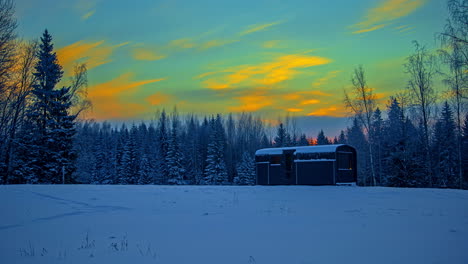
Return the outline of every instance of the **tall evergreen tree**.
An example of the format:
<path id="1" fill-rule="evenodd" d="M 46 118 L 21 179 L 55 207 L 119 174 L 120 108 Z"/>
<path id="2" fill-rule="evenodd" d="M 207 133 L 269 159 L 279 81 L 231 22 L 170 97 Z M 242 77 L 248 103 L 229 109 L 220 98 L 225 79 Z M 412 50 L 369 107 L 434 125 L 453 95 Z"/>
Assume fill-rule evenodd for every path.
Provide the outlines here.
<path id="1" fill-rule="evenodd" d="M 32 175 L 30 177 L 36 178 L 39 183 L 70 183 L 74 182 L 72 175 L 75 170 L 76 153 L 73 150 L 73 138 L 75 134 L 75 122 L 76 116 L 70 114 L 72 95 L 68 87 L 57 89 L 54 88 L 60 81 L 63 74 L 62 67 L 59 65 L 56 54 L 53 49 L 52 37 L 46 29 L 41 39 L 40 48 L 38 54 L 38 61 L 35 67 L 34 77 L 37 79 L 33 85 L 32 95 L 33 93 L 32 102 L 27 112 L 27 124 L 25 128 L 31 131 L 22 134 L 26 136 L 23 141 L 25 147 L 31 149 L 29 157 L 19 157 L 23 161 L 20 170 L 24 169 L 29 171 Z"/>
<path id="2" fill-rule="evenodd" d="M 468 112 L 465 116 L 464 120 L 464 124 L 462 127 L 462 167 L 463 173 L 462 182 L 461 184 L 463 189 L 468 189 L 468 138 Z"/>
<path id="3" fill-rule="evenodd" d="M 436 186 L 455 188 L 460 187 L 457 168 L 457 153 L 456 148 L 457 144 L 455 130 L 455 123 L 453 117 L 453 113 L 447 102 L 445 102 L 439 119 L 435 125 L 435 136 L 434 145 L 436 160 L 436 181 L 434 182 Z"/>
<path id="4" fill-rule="evenodd" d="M 340 134 L 338 138 L 338 144 L 346 144 L 347 142 L 345 134 L 343 130 L 342 131 L 341 129 Z"/>
<path id="5" fill-rule="evenodd" d="M 373 132 L 369 134 L 374 138 L 370 141 L 374 145 L 373 148 L 374 162 L 375 168 L 376 180 L 378 185 L 382 185 L 382 159 L 382 137 L 383 121 L 380 109 L 377 107 L 373 114 L 372 119 L 372 123 L 371 128 Z"/>
<path id="6" fill-rule="evenodd" d="M 160 184 L 166 184 L 168 179 L 168 170 L 166 160 L 167 162 L 168 144 L 168 122 L 165 110 L 163 110 L 160 115 L 158 120 L 157 133 L 159 146 L 158 147 L 159 153 L 158 151 L 159 156 L 157 160 L 158 162 L 157 166 L 158 170 L 157 174 L 158 174 L 157 178 L 158 178 L 157 182 Z"/>
<path id="7" fill-rule="evenodd" d="M 277 134 L 274 140 L 274 146 L 277 147 L 286 147 L 288 143 L 287 144 L 288 138 L 288 134 L 285 128 L 284 127 L 283 123 L 280 123 L 277 130 Z"/>
<path id="8" fill-rule="evenodd" d="M 184 180 L 185 170 L 183 164 L 181 149 L 180 145 L 179 136 L 180 130 L 179 132 L 180 121 L 178 115 L 176 111 L 173 112 L 171 120 L 172 128 L 170 132 L 170 136 L 168 142 L 168 151 L 166 159 L 167 172 L 168 184 L 184 184 Z"/>
<path id="9" fill-rule="evenodd" d="M 213 117 L 210 122 L 211 128 L 210 141 L 208 145 L 206 165 L 203 182 L 205 184 L 212 184 L 219 185 L 228 183 L 228 178 L 226 166 L 224 156 L 224 151 L 226 138 L 220 115 L 218 114 L 215 120 Z"/>
<path id="10" fill-rule="evenodd" d="M 308 146 L 309 144 L 309 142 L 305 134 L 302 134 L 300 137 L 298 145 L 301 146 Z"/>
<path id="11" fill-rule="evenodd" d="M 238 163 L 237 170 L 237 175 L 234 179 L 234 184 L 241 185 L 254 185 L 256 182 L 255 160 L 249 153 L 245 152 L 244 152 L 242 156 L 242 160 Z"/>
<path id="12" fill-rule="evenodd" d="M 348 128 L 347 135 L 347 143 L 356 148 L 357 152 L 358 168 L 357 167 L 358 175 L 358 185 L 367 185 L 372 184 L 368 176 L 370 171 L 368 156 L 367 150 L 368 152 L 367 142 L 361 126 L 357 118 L 354 118 L 352 127 Z"/>
<path id="13" fill-rule="evenodd" d="M 320 131 L 317 137 L 317 145 L 326 145 L 330 144 L 330 143 L 329 139 L 325 136 L 323 130 L 320 130 Z"/>

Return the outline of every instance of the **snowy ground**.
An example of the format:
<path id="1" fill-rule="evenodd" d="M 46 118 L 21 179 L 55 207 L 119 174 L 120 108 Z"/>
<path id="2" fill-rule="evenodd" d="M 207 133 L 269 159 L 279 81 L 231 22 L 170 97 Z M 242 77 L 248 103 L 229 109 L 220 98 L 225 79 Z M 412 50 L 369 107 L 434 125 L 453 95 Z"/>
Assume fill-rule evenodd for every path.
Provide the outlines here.
<path id="1" fill-rule="evenodd" d="M 399 189 L 387 188 L 280 186 L 265 187 L 165 186 L 24 186 L 0 186 L 0 263 L 200 263 L 206 264 L 255 263 L 259 264 L 368 263 L 468 263 L 468 191 L 424 189 Z"/>

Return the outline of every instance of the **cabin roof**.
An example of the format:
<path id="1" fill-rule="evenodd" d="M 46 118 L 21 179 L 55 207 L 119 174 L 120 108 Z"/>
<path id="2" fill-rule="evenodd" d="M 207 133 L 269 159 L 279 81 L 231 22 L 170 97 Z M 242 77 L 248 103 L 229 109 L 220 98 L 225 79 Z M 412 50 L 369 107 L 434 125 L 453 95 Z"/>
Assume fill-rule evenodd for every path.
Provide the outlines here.
<path id="1" fill-rule="evenodd" d="M 330 145 L 308 146 L 288 147 L 274 148 L 270 148 L 260 149 L 256 151 L 255 155 L 258 156 L 275 155 L 279 155 L 283 154 L 283 150 L 295 150 L 294 154 L 301 153 L 332 153 L 336 152 L 336 149 L 341 146 L 345 146 L 345 144 L 335 144 L 334 145 Z"/>

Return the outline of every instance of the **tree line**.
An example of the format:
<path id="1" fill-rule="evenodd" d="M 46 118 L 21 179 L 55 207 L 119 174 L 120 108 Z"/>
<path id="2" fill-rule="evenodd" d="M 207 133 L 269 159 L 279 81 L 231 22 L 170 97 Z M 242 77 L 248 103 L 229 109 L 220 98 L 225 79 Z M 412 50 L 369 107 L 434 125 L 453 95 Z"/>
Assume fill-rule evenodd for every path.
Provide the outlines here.
<path id="1" fill-rule="evenodd" d="M 153 121 L 118 127 L 89 120 L 79 120 L 80 113 L 91 105 L 86 98 L 87 75 L 85 64 L 77 65 L 69 80 L 63 80 L 63 72 L 54 50 L 52 37 L 46 29 L 40 40 L 27 42 L 18 40 L 15 34 L 16 24 L 13 2 L 9 0 L 0 0 L 0 183 L 16 183 L 156 184 L 233 184 L 246 185 L 255 183 L 255 171 L 254 154 L 257 149 L 269 147 L 300 146 L 315 144 L 350 144 L 358 150 L 358 184 L 367 186 L 468 188 L 468 116 L 466 112 L 467 86 L 467 47 L 468 0 L 448 0 L 449 17 L 442 33 L 436 35 L 441 47 L 437 52 L 430 51 L 415 41 L 413 54 L 409 55 L 403 67 L 408 79 L 407 88 L 390 97 L 383 112 L 378 105 L 374 90 L 368 86 L 364 66 L 355 67 L 351 79 L 352 89 L 345 90 L 344 103 L 351 113 L 352 125 L 333 138 L 327 138 L 322 130 L 315 138 L 300 133 L 293 118 L 286 118 L 276 127 L 274 136 L 268 135 L 269 125 L 251 113 L 206 116 L 182 115 L 175 109 L 168 114 L 164 109 L 157 113 Z M 437 93 L 436 78 L 443 78 L 447 93 Z"/>

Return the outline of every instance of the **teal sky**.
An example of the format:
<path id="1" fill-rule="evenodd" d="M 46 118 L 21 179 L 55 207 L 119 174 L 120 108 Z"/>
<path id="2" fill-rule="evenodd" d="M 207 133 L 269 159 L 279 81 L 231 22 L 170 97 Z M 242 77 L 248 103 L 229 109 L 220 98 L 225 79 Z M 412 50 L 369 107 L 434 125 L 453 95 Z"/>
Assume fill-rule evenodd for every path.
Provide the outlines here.
<path id="1" fill-rule="evenodd" d="M 214 0 L 185 1 L 175 0 L 160 1 L 86 0 L 45 1 L 17 0 L 16 5 L 20 36 L 26 39 L 38 38 L 46 27 L 52 33 L 60 61 L 66 72 L 65 80 L 69 77 L 75 62 L 86 62 L 88 66 L 89 96 L 93 103 L 93 111 L 88 113 L 88 117 L 98 119 L 143 119 L 152 116 L 155 110 L 162 108 L 171 109 L 175 104 L 180 112 L 205 114 L 249 111 L 257 113 L 267 120 L 276 120 L 278 116 L 290 115 L 320 117 L 343 117 L 347 115 L 342 102 L 344 89 L 350 86 L 350 78 L 354 67 L 362 63 L 367 73 L 368 83 L 373 88 L 384 106 L 387 97 L 406 87 L 406 79 L 402 66 L 405 58 L 413 51 L 412 40 L 416 40 L 433 50 L 436 46 L 434 35 L 442 30 L 447 14 L 445 0 L 378 0 L 340 1 L 318 0 L 299 1 L 253 0 L 224 1 Z"/>

